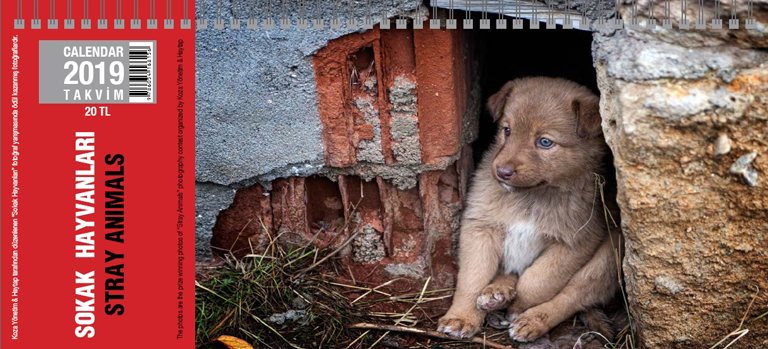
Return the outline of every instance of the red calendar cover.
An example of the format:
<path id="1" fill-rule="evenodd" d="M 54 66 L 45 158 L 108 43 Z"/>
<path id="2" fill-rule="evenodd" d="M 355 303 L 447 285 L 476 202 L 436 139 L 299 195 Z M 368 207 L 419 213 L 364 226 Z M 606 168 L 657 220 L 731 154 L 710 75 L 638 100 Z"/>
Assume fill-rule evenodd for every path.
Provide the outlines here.
<path id="1" fill-rule="evenodd" d="M 2 198 L 1 301 L 2 305 L 1 342 L 3 348 L 39 348 L 54 345 L 61 348 L 188 348 L 194 346 L 194 61 L 195 55 L 194 34 L 180 1 L 164 19 L 158 19 L 147 3 L 135 9 L 132 2 L 78 1 L 2 1 L 2 38 L 0 59 L 2 78 Z"/>

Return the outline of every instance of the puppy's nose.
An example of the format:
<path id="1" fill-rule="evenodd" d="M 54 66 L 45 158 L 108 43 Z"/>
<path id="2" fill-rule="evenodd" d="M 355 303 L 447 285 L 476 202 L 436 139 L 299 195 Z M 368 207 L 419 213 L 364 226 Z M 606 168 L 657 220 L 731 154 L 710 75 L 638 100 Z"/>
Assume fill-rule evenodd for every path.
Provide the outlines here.
<path id="1" fill-rule="evenodd" d="M 498 177 L 504 180 L 507 180 L 511 178 L 515 173 L 514 169 L 510 167 L 507 167 L 501 166 L 497 168 L 497 173 Z"/>

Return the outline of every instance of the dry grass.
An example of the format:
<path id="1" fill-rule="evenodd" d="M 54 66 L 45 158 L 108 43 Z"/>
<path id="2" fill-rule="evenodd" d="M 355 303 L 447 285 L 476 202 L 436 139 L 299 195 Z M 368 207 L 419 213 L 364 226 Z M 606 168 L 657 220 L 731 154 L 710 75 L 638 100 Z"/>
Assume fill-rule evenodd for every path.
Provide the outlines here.
<path id="1" fill-rule="evenodd" d="M 403 329 L 434 326 L 433 318 L 421 307 L 427 303 L 448 300 L 453 293 L 452 289 L 428 290 L 429 280 L 416 289 L 406 280 L 396 279 L 375 285 L 355 279 L 351 271 L 343 268 L 337 254 L 357 236 L 358 230 L 350 231 L 349 237 L 333 250 L 314 247 L 311 241 L 304 246 L 288 249 L 262 225 L 262 233 L 269 237 L 269 244 L 261 254 L 252 253 L 237 259 L 230 250 L 224 252 L 221 265 L 201 273 L 196 282 L 196 341 L 198 348 L 218 348 L 214 339 L 221 335 L 229 335 L 244 339 L 259 348 L 371 348 L 379 345 L 397 343 L 406 347 L 429 348 L 436 342 L 423 332 L 419 343 L 409 344 L 406 337 L 399 334 Z M 289 311 L 304 310 L 304 315 L 294 320 L 286 320 L 282 325 L 269 320 L 271 316 Z M 481 348 L 485 345 L 469 345 L 467 340 L 442 340 L 439 347 Z M 383 326 L 395 326 L 388 329 L 370 328 L 364 331 L 350 327 L 354 324 L 367 322 Z M 348 217 L 354 217 L 357 205 L 351 205 Z M 341 228 L 345 232 L 351 225 L 349 219 Z M 505 332 L 501 331 L 493 337 L 499 337 Z"/>
<path id="2" fill-rule="evenodd" d="M 623 245 L 620 241 L 623 235 L 619 235 L 619 241 L 614 242 L 612 236 L 612 229 L 619 229 L 618 225 L 612 216 L 608 207 L 605 196 L 604 189 L 606 183 L 605 178 L 595 173 L 596 179 L 596 186 L 599 190 L 605 223 L 609 233 L 608 234 L 611 244 L 617 269 L 617 280 L 621 294 L 622 300 L 628 323 L 616 336 L 615 342 L 611 342 L 606 339 L 606 348 L 621 348 L 634 349 L 636 341 L 635 329 L 626 294 L 624 289 L 625 287 L 622 272 L 623 252 L 621 248 Z"/>
<path id="3" fill-rule="evenodd" d="M 196 342 L 199 348 L 218 348 L 211 341 L 221 335 L 229 335 L 244 339 L 259 348 L 372 348 L 378 345 L 407 342 L 400 333 L 413 329 L 423 340 L 416 344 L 405 344 L 415 348 L 429 348 L 438 341 L 431 337 L 431 331 L 422 331 L 417 328 L 433 328 L 434 323 L 422 306 L 430 302 L 443 301 L 451 297 L 452 289 L 429 290 L 429 279 L 419 289 L 403 288 L 404 280 L 396 279 L 377 285 L 370 285 L 338 271 L 343 270 L 338 260 L 331 258 L 325 259 L 325 265 L 316 265 L 333 251 L 306 246 L 292 250 L 285 250 L 275 242 L 262 254 L 236 258 L 230 254 L 223 256 L 222 265 L 204 273 L 196 283 Z M 305 310 L 305 316 L 279 325 L 270 321 L 270 316 L 292 310 Z M 469 341 L 454 340 L 440 340 L 440 347 L 483 348 L 482 344 L 468 346 Z M 367 323 L 374 326 L 361 330 L 352 324 Z M 307 306 L 303 309 L 298 308 L 299 302 Z"/>
<path id="4" fill-rule="evenodd" d="M 745 321 L 756 299 L 760 292 L 759 287 L 756 286 L 756 290 L 755 294 L 746 309 L 739 324 L 738 328 L 728 334 L 719 341 L 709 348 L 714 349 L 719 347 L 721 345 L 725 344 L 724 349 L 731 347 L 735 343 L 743 337 L 749 333 L 749 329 L 745 327 Z M 755 321 L 767 315 L 768 315 L 768 311 L 754 318 L 749 321 L 750 323 Z"/>
<path id="5" fill-rule="evenodd" d="M 260 254 L 253 253 L 237 259 L 229 250 L 222 256 L 221 265 L 202 273 L 196 282 L 196 342 L 199 349 L 217 348 L 216 344 L 211 341 L 221 335 L 231 335 L 248 341 L 256 348 L 340 348 L 351 349 L 393 346 L 404 348 L 511 348 L 514 343 L 509 339 L 506 331 L 484 328 L 484 332 L 472 339 L 458 340 L 433 331 L 437 314 L 430 314 L 422 307 L 432 302 L 447 302 L 453 294 L 453 289 L 429 289 L 430 279 L 418 286 L 398 278 L 374 285 L 354 278 L 352 272 L 344 268 L 337 254 L 357 236 L 357 230 L 349 232 L 347 239 L 334 249 L 321 249 L 309 243 L 290 249 L 279 243 L 280 235 L 272 237 L 264 226 L 261 232 L 269 237 L 269 244 Z M 618 334 L 614 342 L 605 341 L 605 348 L 635 348 L 635 336 L 631 320 Z M 272 315 L 285 313 L 290 310 L 304 310 L 304 316 L 278 324 L 269 320 Z M 604 180 L 598 177 L 596 181 L 603 206 L 606 223 L 610 226 L 613 219 L 608 210 L 602 188 Z M 615 242 L 616 262 L 621 264 L 620 242 Z M 623 309 L 630 316 L 622 284 Z M 356 205 L 352 205 L 349 217 L 353 217 Z M 346 221 L 342 229 L 351 227 Z"/>

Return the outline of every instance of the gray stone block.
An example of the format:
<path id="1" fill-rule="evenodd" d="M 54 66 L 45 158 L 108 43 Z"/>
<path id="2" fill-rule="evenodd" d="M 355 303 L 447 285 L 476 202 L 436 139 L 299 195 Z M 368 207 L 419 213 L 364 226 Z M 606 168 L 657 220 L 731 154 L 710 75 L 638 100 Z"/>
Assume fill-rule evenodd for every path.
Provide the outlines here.
<path id="1" fill-rule="evenodd" d="M 328 41 L 361 29 L 319 30 L 298 30 L 294 29 L 270 31 L 262 28 L 245 31 L 234 31 L 227 28 L 221 30 L 201 30 L 196 33 L 196 179 L 202 182 L 211 182 L 226 185 L 266 176 L 272 178 L 289 176 L 318 170 L 324 162 L 324 152 L 311 55 L 326 45 Z M 388 8 L 388 17 L 414 10 L 421 2 L 414 0 L 400 0 Z M 206 0 L 206 19 L 215 20 L 216 0 Z M 322 17 L 332 18 L 332 3 L 322 3 Z M 381 19 L 382 8 L 371 3 L 372 18 Z M 365 7 L 354 8 L 356 18 L 366 18 Z M 298 3 L 289 5 L 289 13 L 298 14 Z M 239 13 L 247 13 L 246 3 L 235 2 L 240 6 Z M 199 1 L 196 7 L 197 18 L 202 18 L 201 5 Z M 255 5 L 257 9 L 266 8 L 266 2 L 260 0 Z M 222 0 L 221 7 L 231 9 L 232 3 Z M 253 15 L 260 19 L 268 14 L 264 12 L 258 12 Z M 308 7 L 308 13 L 316 13 L 314 7 Z"/>
<path id="2" fill-rule="evenodd" d="M 212 229 L 215 225 L 216 219 L 220 211 L 229 207 L 234 200 L 235 190 L 228 187 L 209 183 L 198 183 L 195 184 L 195 221 L 196 239 L 195 244 L 196 248 L 195 255 L 197 261 L 209 260 L 212 257 L 210 245 L 212 234 Z"/>

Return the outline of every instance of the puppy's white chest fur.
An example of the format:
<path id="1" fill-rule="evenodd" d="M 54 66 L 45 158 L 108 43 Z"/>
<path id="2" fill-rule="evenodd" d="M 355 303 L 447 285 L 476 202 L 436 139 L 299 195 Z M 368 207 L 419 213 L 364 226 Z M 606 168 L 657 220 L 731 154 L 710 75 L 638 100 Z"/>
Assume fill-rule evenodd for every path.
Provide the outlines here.
<path id="1" fill-rule="evenodd" d="M 506 273 L 515 273 L 520 274 L 533 263 L 545 247 L 545 242 L 541 235 L 536 233 L 536 227 L 531 221 L 520 221 L 507 226 L 506 230 L 506 234 L 503 245 L 502 256 L 503 268 Z"/>

